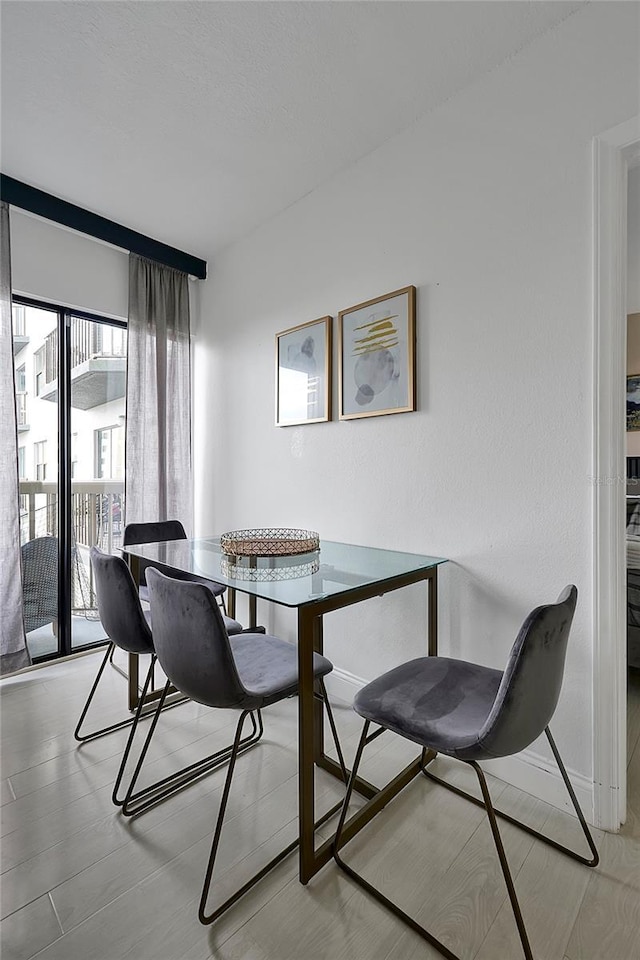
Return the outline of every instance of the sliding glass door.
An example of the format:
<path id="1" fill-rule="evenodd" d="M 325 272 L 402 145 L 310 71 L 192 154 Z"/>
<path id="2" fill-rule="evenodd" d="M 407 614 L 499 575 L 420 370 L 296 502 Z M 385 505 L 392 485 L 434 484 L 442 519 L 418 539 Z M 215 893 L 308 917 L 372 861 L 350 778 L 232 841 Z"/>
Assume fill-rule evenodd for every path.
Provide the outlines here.
<path id="1" fill-rule="evenodd" d="M 92 544 L 111 554 L 121 546 L 124 509 L 124 454 L 126 363 L 126 328 L 71 315 L 70 454 L 70 479 L 72 510 L 71 524 L 72 530 L 71 552 L 73 589 L 72 598 L 71 643 L 74 649 L 95 641 L 102 630 L 97 615 L 89 553 Z"/>
<path id="2" fill-rule="evenodd" d="M 95 544 L 112 553 L 121 546 L 124 505 L 124 443 L 126 364 L 126 324 L 18 298 L 13 306 L 15 379 L 18 426 L 18 461 L 23 589 L 25 601 L 25 625 L 29 650 L 33 659 L 56 657 L 105 639 L 99 619 L 89 558 L 90 547 Z"/>

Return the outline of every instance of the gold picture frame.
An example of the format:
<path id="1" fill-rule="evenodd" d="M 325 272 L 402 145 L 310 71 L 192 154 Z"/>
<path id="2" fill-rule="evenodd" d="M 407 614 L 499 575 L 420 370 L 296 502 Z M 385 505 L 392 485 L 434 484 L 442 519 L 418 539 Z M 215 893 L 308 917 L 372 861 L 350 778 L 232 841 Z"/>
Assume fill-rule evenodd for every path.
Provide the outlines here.
<path id="1" fill-rule="evenodd" d="M 327 316 L 288 329 L 276 334 L 276 366 L 275 421 L 277 426 L 287 426 L 331 421 L 332 326 L 332 317 Z"/>
<path id="2" fill-rule="evenodd" d="M 408 286 L 338 312 L 339 356 L 339 419 L 346 420 L 416 411 L 416 406 L 416 287 Z"/>

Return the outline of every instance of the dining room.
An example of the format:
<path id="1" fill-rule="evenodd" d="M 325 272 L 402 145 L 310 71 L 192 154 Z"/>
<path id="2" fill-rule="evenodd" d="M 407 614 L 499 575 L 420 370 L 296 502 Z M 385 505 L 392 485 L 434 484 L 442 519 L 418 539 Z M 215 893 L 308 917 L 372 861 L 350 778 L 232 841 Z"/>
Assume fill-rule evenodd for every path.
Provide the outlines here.
<path id="1" fill-rule="evenodd" d="M 622 712 L 624 587 L 601 578 L 607 544 L 624 569 L 624 531 L 602 521 L 619 492 L 599 468 L 600 388 L 594 294 L 594 153 L 616 129 L 625 172 L 639 141 L 637 3 L 2 3 L 2 337 L 3 376 L 1 780 L 2 949 L 13 960 L 208 960 L 475 958 L 479 960 L 634 960 L 640 928 L 640 699 L 636 683 Z M 624 439 L 622 390 L 608 414 Z"/>

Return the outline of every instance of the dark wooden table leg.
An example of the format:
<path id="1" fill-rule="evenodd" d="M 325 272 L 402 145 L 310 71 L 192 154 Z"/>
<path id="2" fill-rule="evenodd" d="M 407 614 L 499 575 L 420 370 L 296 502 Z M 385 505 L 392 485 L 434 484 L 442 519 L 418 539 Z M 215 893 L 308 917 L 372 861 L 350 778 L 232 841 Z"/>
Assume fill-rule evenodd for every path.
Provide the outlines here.
<path id="1" fill-rule="evenodd" d="M 228 616 L 234 620 L 236 616 L 236 590 L 232 587 L 227 587 L 227 598 L 226 603 Z"/>
<path id="2" fill-rule="evenodd" d="M 248 627 L 253 629 L 257 624 L 257 597 L 250 593 L 248 597 L 249 619 Z M 258 561 L 257 557 L 251 556 L 249 559 L 249 569 L 256 569 Z"/>
<path id="3" fill-rule="evenodd" d="M 130 711 L 135 711 L 139 702 L 139 658 L 137 654 L 129 653 L 128 658 L 128 705 Z M 129 554 L 125 554 L 126 559 L 130 569 L 132 577 L 137 587 L 139 587 L 140 581 L 140 562 L 139 558 Z"/>
<path id="4" fill-rule="evenodd" d="M 139 658 L 137 654 L 129 653 L 128 656 L 128 703 L 130 711 L 135 711 L 138 705 L 139 699 Z"/>
<path id="5" fill-rule="evenodd" d="M 438 591 L 437 576 L 437 566 L 430 571 L 430 575 L 428 579 L 428 656 L 436 656 L 438 649 L 438 633 L 437 598 Z"/>
<path id="6" fill-rule="evenodd" d="M 314 698 L 314 761 L 317 763 L 324 758 L 324 722 L 325 718 L 323 704 L 318 698 Z M 323 653 L 323 621 L 321 616 L 317 616 L 313 621 L 314 635 L 314 652 L 321 654 Z"/>
<path id="7" fill-rule="evenodd" d="M 299 716 L 298 720 L 299 732 L 299 826 L 300 848 L 300 882 L 306 884 L 315 873 L 314 826 L 314 809 L 315 803 L 314 790 L 315 716 L 313 661 L 314 631 L 314 614 L 306 608 L 298 608 L 298 620 Z"/>
<path id="8" fill-rule="evenodd" d="M 322 705 L 315 702 L 312 652 L 323 652 L 323 626 L 321 613 L 298 607 L 299 719 L 299 796 L 300 882 L 305 885 L 332 856 L 332 839 L 327 840 L 316 849 L 314 828 L 315 806 L 314 786 L 315 764 L 342 780 L 342 772 L 338 764 L 324 753 Z M 358 777 L 356 788 L 368 801 L 346 822 L 343 834 L 343 843 L 353 836 L 396 796 L 422 770 L 422 760 L 417 758 L 381 789 Z M 427 639 L 429 656 L 437 655 L 438 644 L 437 589 L 437 568 L 432 568 L 423 579 L 427 580 L 428 600 Z M 365 595 L 346 603 L 332 603 L 328 609 L 338 609 L 369 597 Z M 393 590 L 418 580 L 394 583 Z"/>

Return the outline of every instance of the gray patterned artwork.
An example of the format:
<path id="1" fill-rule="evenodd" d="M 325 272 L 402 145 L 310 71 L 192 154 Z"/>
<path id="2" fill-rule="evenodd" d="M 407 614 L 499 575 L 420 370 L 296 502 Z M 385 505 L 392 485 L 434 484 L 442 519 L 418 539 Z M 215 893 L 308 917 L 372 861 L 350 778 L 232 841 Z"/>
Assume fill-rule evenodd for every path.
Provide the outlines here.
<path id="1" fill-rule="evenodd" d="M 349 419 L 415 410 L 414 389 L 415 287 L 409 287 L 373 301 L 369 301 L 340 313 L 341 374 L 340 405 L 340 419 Z"/>
<path id="2" fill-rule="evenodd" d="M 276 424 L 280 426 L 327 421 L 330 417 L 330 342 L 330 328 L 331 318 L 327 317 L 276 334 Z"/>

